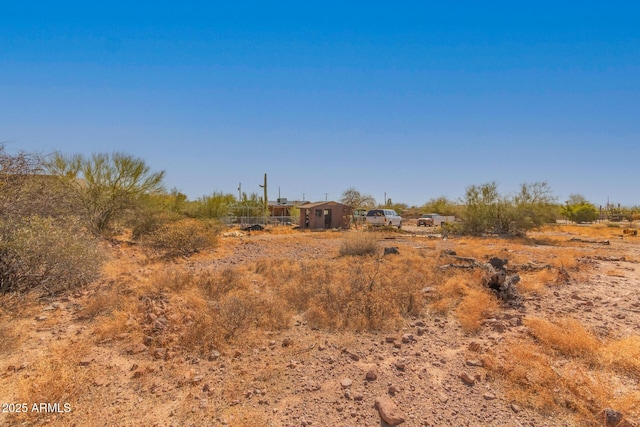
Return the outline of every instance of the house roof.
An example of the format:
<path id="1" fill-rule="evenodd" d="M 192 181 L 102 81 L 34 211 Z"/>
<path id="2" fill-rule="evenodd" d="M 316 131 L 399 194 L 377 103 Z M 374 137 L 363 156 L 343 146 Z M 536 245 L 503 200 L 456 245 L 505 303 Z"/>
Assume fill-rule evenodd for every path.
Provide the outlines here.
<path id="1" fill-rule="evenodd" d="M 300 206 L 300 207 L 305 209 L 309 208 L 313 208 L 323 206 L 328 206 L 326 205 L 333 206 L 341 206 L 349 208 L 349 206 L 338 202 L 332 201 L 323 201 L 319 202 L 310 203 Z"/>

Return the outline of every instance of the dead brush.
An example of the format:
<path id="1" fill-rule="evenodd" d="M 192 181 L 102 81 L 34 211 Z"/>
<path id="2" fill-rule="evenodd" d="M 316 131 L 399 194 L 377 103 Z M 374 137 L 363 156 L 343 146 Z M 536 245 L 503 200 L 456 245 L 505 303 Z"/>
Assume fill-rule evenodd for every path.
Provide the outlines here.
<path id="1" fill-rule="evenodd" d="M 557 408 L 555 391 L 559 378 L 552 366 L 552 359 L 537 346 L 534 343 L 511 341 L 495 348 L 493 353 L 484 358 L 485 368 L 490 372 L 491 376 L 500 379 L 507 398 L 547 414 L 553 414 Z"/>
<path id="2" fill-rule="evenodd" d="M 181 256 L 187 257 L 203 250 L 214 247 L 217 243 L 218 237 L 220 230 L 220 225 L 214 221 L 208 221 L 186 218 L 180 220 L 161 225 L 157 230 L 142 237 L 141 241 L 143 249 L 150 257 L 162 256 L 170 258 Z"/>
<path id="3" fill-rule="evenodd" d="M 255 265 L 254 272 L 272 280 L 289 280 L 291 277 L 300 275 L 300 264 L 293 260 L 286 258 L 260 258 Z"/>
<path id="4" fill-rule="evenodd" d="M 377 233 L 363 232 L 354 232 L 349 234 L 342 240 L 339 251 L 340 256 L 357 256 L 374 255 L 380 252 Z"/>
<path id="5" fill-rule="evenodd" d="M 273 291 L 299 313 L 303 313 L 308 322 L 315 327 L 333 330 L 379 330 L 397 326 L 408 313 L 417 313 L 421 307 L 421 297 L 420 292 L 425 283 L 393 261 L 382 261 L 377 258 L 365 258 L 355 263 L 351 257 L 341 257 L 336 259 L 310 262 L 303 261 L 296 265 L 291 265 L 295 274 L 285 272 L 286 279 L 280 281 L 276 276 L 268 280 Z M 404 277 L 394 270 L 398 269 L 406 273 Z"/>
<path id="6" fill-rule="evenodd" d="M 193 271 L 186 271 L 175 266 L 169 266 L 153 273 L 150 279 L 152 286 L 158 291 L 180 292 L 181 291 L 196 286 L 197 277 Z"/>
<path id="7" fill-rule="evenodd" d="M 633 376 L 637 379 L 640 379 L 640 336 L 634 335 L 609 342 L 602 348 L 600 354 L 603 362 L 624 374 Z"/>
<path id="8" fill-rule="evenodd" d="M 544 319 L 536 318 L 525 318 L 524 323 L 529 329 L 532 335 L 544 346 L 558 352 L 562 355 L 577 357 L 581 357 L 586 361 L 593 363 L 595 362 L 600 343 L 596 337 L 582 326 L 577 320 L 568 318 L 557 319 L 554 323 Z"/>
<path id="9" fill-rule="evenodd" d="M 455 316 L 463 329 L 470 332 L 476 332 L 482 325 L 482 321 L 494 313 L 499 310 L 499 303 L 495 295 L 490 294 L 487 290 L 470 289 L 457 307 L 455 312 Z"/>
<path id="10" fill-rule="evenodd" d="M 103 288 L 98 291 L 90 298 L 88 302 L 80 312 L 79 315 L 86 318 L 93 319 L 102 315 L 108 315 L 117 310 L 125 310 L 130 307 L 130 305 L 127 297 L 121 293 L 117 287 L 112 287 L 108 288 Z"/>
<path id="11" fill-rule="evenodd" d="M 635 384 L 638 377 L 637 364 L 640 339 L 636 336 L 604 344 L 598 342 L 580 325 L 570 319 L 562 319 L 553 323 L 544 321 L 537 324 L 527 321 L 527 326 L 536 328 L 533 337 L 501 343 L 493 352 L 484 359 L 486 369 L 501 382 L 501 386 L 508 398 L 549 415 L 565 412 L 574 416 L 578 424 L 593 422 L 598 419 L 601 409 L 608 407 L 615 408 L 631 417 L 637 416 L 640 409 L 640 394 L 634 387 L 620 388 L 621 383 Z M 628 374 L 637 379 L 624 378 Z M 573 333 L 577 338 L 566 338 Z"/>
<path id="12" fill-rule="evenodd" d="M 10 325 L 6 320 L 0 317 L 1 324 L 0 325 L 0 337 L 3 337 L 0 341 L 0 356 L 9 354 L 17 350 L 22 342 L 22 336 L 19 330 L 16 330 L 15 323 Z"/>
<path id="13" fill-rule="evenodd" d="M 14 395 L 12 401 L 33 403 L 42 402 L 60 403 L 61 406 L 65 403 L 70 404 L 72 409 L 82 407 L 78 403 L 82 398 L 90 384 L 92 376 L 89 368 L 79 366 L 81 355 L 86 354 L 89 349 L 81 345 L 71 347 L 60 345 L 52 347 L 29 367 L 28 375 L 21 375 L 17 380 L 13 391 Z M 30 412 L 25 414 L 16 414 L 16 425 L 18 420 L 32 424 L 37 419 L 43 419 L 51 416 L 51 414 Z M 73 411 L 67 414 L 60 414 L 61 417 L 73 417 Z"/>
<path id="14" fill-rule="evenodd" d="M 213 301 L 217 301 L 223 296 L 236 289 L 244 289 L 248 286 L 247 281 L 243 275 L 239 270 L 231 268 L 225 268 L 224 270 L 215 272 L 209 271 L 205 271 L 195 275 L 193 280 L 196 287 L 202 291 L 206 298 Z"/>
<path id="15" fill-rule="evenodd" d="M 523 294 L 543 295 L 548 292 L 548 287 L 556 283 L 558 273 L 550 268 L 533 273 L 520 273 L 521 280 L 517 285 L 518 291 Z"/>
<path id="16" fill-rule="evenodd" d="M 444 283 L 436 287 L 436 291 L 432 301 L 428 307 L 430 310 L 442 315 L 449 313 L 461 302 L 463 298 L 473 286 L 474 280 L 482 280 L 476 274 L 465 272 L 458 272 L 453 275 L 445 279 Z"/>
<path id="17" fill-rule="evenodd" d="M 184 351 L 206 357 L 213 351 L 226 347 L 225 338 L 225 326 L 222 319 L 216 311 L 215 303 L 211 301 L 197 288 L 192 288 L 179 294 L 171 295 L 171 311 L 174 318 L 180 319 L 179 322 L 174 322 L 172 326 L 177 338 L 177 343 Z"/>

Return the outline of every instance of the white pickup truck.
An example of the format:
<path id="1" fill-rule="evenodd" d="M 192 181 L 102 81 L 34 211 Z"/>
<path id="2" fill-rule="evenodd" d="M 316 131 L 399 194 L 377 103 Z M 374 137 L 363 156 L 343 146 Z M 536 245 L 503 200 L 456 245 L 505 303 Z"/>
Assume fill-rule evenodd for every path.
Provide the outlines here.
<path id="1" fill-rule="evenodd" d="M 384 209 L 372 209 L 367 212 L 366 216 L 366 220 L 367 224 L 374 226 L 396 226 L 400 229 L 402 226 L 402 218 L 394 210 Z"/>
<path id="2" fill-rule="evenodd" d="M 423 214 L 417 221 L 417 226 L 440 226 L 444 223 L 455 222 L 455 216 L 444 216 L 437 214 Z"/>

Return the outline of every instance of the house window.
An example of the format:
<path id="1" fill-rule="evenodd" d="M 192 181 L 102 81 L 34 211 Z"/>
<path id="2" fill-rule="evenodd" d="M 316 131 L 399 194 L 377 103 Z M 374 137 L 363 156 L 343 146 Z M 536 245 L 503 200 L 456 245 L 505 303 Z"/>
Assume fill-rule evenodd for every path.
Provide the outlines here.
<path id="1" fill-rule="evenodd" d="M 321 209 L 316 209 L 315 212 L 315 216 L 318 217 L 322 217 L 323 215 L 323 210 Z"/>

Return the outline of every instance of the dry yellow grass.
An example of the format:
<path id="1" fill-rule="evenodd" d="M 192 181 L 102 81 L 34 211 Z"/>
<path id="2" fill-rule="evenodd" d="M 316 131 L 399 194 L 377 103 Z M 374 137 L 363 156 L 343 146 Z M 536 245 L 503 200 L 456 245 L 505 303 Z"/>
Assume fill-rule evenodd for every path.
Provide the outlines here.
<path id="1" fill-rule="evenodd" d="M 594 361 L 600 344 L 597 338 L 583 327 L 577 320 L 568 318 L 559 319 L 554 322 L 538 318 L 526 318 L 523 323 L 530 329 L 533 336 L 543 345 L 551 348 L 557 351 L 562 355 L 582 357 L 588 360 Z"/>
<path id="2" fill-rule="evenodd" d="M 584 237 L 606 239 L 610 239 L 621 235 L 621 229 L 618 227 L 609 227 L 605 224 L 593 224 L 591 225 L 562 225 L 558 227 L 560 231 L 574 235 Z"/>
<path id="3" fill-rule="evenodd" d="M 341 256 L 354 256 L 375 255 L 380 252 L 380 245 L 377 237 L 375 233 L 354 232 L 346 235 L 342 242 L 339 252 Z"/>
<path id="4" fill-rule="evenodd" d="M 0 340 L 0 356 L 6 355 L 14 352 L 19 349 L 20 345 L 23 340 L 23 334 L 15 327 L 15 323 L 10 327 L 7 322 L 7 320 L 0 316 L 0 337 L 3 337 Z"/>
<path id="5" fill-rule="evenodd" d="M 482 326 L 482 321 L 498 310 L 499 304 L 495 296 L 484 290 L 470 289 L 463 298 L 456 310 L 456 317 L 464 330 L 471 332 L 477 331 Z"/>
<path id="6" fill-rule="evenodd" d="M 73 409 L 78 407 L 77 403 L 89 385 L 90 377 L 89 368 L 79 366 L 80 356 L 88 350 L 80 344 L 72 347 L 62 344 L 50 347 L 45 354 L 28 367 L 27 375 L 20 375 L 15 382 L 11 401 L 18 402 L 29 402 L 29 404 L 44 402 L 49 403 L 59 403 L 62 411 L 64 404 L 68 404 L 72 411 L 61 415 L 71 421 L 73 414 Z M 23 414 L 10 414 L 16 416 L 9 418 L 17 423 L 20 421 L 29 423 L 49 417 L 52 414 L 33 412 Z"/>
<path id="7" fill-rule="evenodd" d="M 547 293 L 548 287 L 554 285 L 557 279 L 557 272 L 551 269 L 546 269 L 532 273 L 524 273 L 520 274 L 521 280 L 517 285 L 518 291 L 522 294 L 530 294 L 543 295 Z"/>
<path id="8" fill-rule="evenodd" d="M 557 410 L 555 394 L 554 390 L 558 381 L 558 376 L 552 367 L 552 359 L 537 346 L 532 343 L 522 342 L 509 342 L 495 349 L 494 353 L 485 358 L 485 366 L 491 374 L 503 380 L 503 388 L 508 398 L 545 413 L 550 414 Z"/>
<path id="9" fill-rule="evenodd" d="M 575 319 L 564 318 L 551 322 L 543 319 L 529 318 L 524 323 L 528 326 L 535 341 L 526 339 L 512 340 L 499 346 L 493 354 L 487 357 L 485 367 L 495 376 L 500 379 L 509 398 L 540 411 L 550 413 L 567 412 L 574 415 L 577 420 L 595 420 L 604 407 L 614 407 L 630 416 L 637 416 L 640 410 L 640 394 L 633 385 L 640 375 L 640 337 L 634 336 L 603 343 L 598 340 Z M 636 379 L 629 381 L 629 376 Z"/>
<path id="10" fill-rule="evenodd" d="M 303 315 L 315 327 L 337 330 L 347 329 L 364 330 L 378 330 L 392 328 L 400 324 L 404 316 L 419 314 L 423 308 L 421 289 L 430 283 L 434 262 L 415 252 L 407 251 L 406 255 L 399 257 L 342 257 L 332 259 L 296 262 L 289 260 L 275 259 L 261 260 L 256 263 L 255 272 L 274 294 L 298 313 Z"/>
<path id="11" fill-rule="evenodd" d="M 601 356 L 604 363 L 617 369 L 626 374 L 633 375 L 640 380 L 640 336 L 634 335 L 609 342 L 601 349 Z"/>

